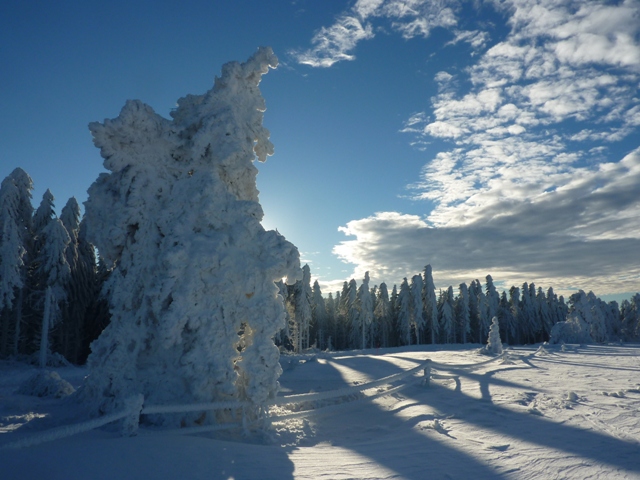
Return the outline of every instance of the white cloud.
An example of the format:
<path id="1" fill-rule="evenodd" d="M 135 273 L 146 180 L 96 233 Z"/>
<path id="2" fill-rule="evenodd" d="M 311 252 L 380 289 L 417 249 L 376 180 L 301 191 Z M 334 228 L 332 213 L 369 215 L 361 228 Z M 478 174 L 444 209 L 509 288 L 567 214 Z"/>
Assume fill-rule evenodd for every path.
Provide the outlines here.
<path id="1" fill-rule="evenodd" d="M 363 24 L 359 19 L 354 16 L 348 16 L 346 15 L 339 18 L 335 24 L 327 28 L 323 27 L 314 36 L 312 40 L 313 48 L 304 52 L 295 54 L 299 63 L 309 65 L 313 67 L 329 67 L 340 61 L 347 60 L 354 60 L 355 56 L 350 53 L 361 40 L 373 38 L 373 30 L 370 24 Z"/>
<path id="2" fill-rule="evenodd" d="M 560 181 L 558 188 L 535 196 L 525 195 L 518 199 L 515 195 L 501 196 L 496 191 L 506 191 L 506 179 L 500 179 L 498 188 L 477 194 L 487 197 L 476 205 L 476 216 L 461 226 L 446 226 L 433 228 L 425 218 L 396 212 L 379 212 L 367 218 L 351 221 L 341 231 L 356 238 L 342 242 L 333 250 L 341 259 L 357 265 L 353 277 L 358 278 L 368 271 L 376 282 L 398 283 L 403 277 L 417 272 L 429 262 L 434 267 L 436 279 L 443 284 L 455 284 L 488 274 L 512 284 L 534 281 L 540 285 L 552 286 L 559 291 L 571 291 L 577 288 L 592 289 L 602 293 L 621 291 L 636 291 L 640 277 L 640 265 L 633 261 L 633 252 L 640 251 L 640 159 L 639 148 L 618 162 L 606 163 L 593 170 L 581 172 L 579 177 L 566 175 L 550 179 Z"/>
<path id="3" fill-rule="evenodd" d="M 454 28 L 458 23 L 454 10 L 449 4 L 456 3 L 444 0 L 358 0 L 354 6 L 341 14 L 333 25 L 321 28 L 312 38 L 312 48 L 302 52 L 291 52 L 298 62 L 314 67 L 330 67 L 340 61 L 356 59 L 353 52 L 360 41 L 372 39 L 375 35 L 372 21 L 391 21 L 391 27 L 407 39 L 419 36 L 427 38 L 434 27 Z M 466 41 L 478 48 L 486 41 L 483 32 L 476 31 L 472 32 L 458 31 L 459 41 Z"/>

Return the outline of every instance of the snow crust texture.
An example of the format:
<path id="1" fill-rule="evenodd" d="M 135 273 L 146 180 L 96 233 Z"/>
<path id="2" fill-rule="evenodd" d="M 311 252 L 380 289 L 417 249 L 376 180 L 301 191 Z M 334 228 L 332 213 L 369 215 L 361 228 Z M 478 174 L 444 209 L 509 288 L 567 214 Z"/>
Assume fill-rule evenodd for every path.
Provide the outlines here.
<path id="1" fill-rule="evenodd" d="M 118 118 L 89 124 L 96 146 L 100 148 L 108 173 L 101 174 L 90 188 L 86 204 L 87 237 L 98 249 L 103 259 L 114 268 L 105 287 L 113 320 L 94 344 L 88 362 L 90 373 L 80 394 L 99 413 L 107 413 L 122 407 L 125 398 L 142 393 L 149 404 L 169 404 L 226 400 L 249 400 L 259 405 L 277 393 L 280 373 L 279 352 L 271 339 L 284 325 L 284 306 L 274 281 L 285 277 L 291 283 L 301 276 L 298 249 L 276 231 L 265 231 L 261 224 L 263 212 L 257 198 L 255 159 L 263 161 L 274 152 L 267 129 L 262 126 L 265 104 L 258 87 L 262 76 L 279 63 L 271 48 L 261 48 L 246 62 L 225 64 L 212 89 L 202 95 L 186 95 L 167 121 L 140 101 L 127 101 Z M 186 424 L 195 419 L 187 417 L 169 419 L 165 417 L 155 422 Z M 207 418 L 207 422 L 223 420 Z"/>

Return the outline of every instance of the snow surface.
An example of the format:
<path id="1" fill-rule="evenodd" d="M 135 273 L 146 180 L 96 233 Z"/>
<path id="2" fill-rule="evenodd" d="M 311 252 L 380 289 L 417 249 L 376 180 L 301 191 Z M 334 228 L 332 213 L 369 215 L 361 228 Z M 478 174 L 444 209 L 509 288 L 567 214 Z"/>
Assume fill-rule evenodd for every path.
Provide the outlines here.
<path id="1" fill-rule="evenodd" d="M 291 419 L 278 423 L 262 438 L 243 439 L 240 432 L 180 435 L 142 428 L 137 437 L 123 437 L 107 427 L 27 448 L 9 449 L 2 446 L 58 426 L 82 421 L 86 418 L 71 399 L 42 398 L 16 394 L 16 390 L 35 372 L 34 366 L 0 361 L 0 479 L 177 479 L 323 479 L 369 478 L 528 479 L 640 478 L 640 345 L 540 345 L 512 348 L 508 360 L 491 363 L 475 370 L 444 370 L 425 387 L 415 375 L 415 382 L 399 392 L 373 399 L 362 396 L 342 400 L 303 419 Z M 413 368 L 429 357 L 436 363 L 467 364 L 485 361 L 477 345 L 458 346 L 418 346 L 380 350 L 283 357 L 284 372 L 280 379 L 282 395 L 333 390 L 360 384 Z M 86 368 L 64 367 L 56 371 L 75 387 L 81 385 Z"/>

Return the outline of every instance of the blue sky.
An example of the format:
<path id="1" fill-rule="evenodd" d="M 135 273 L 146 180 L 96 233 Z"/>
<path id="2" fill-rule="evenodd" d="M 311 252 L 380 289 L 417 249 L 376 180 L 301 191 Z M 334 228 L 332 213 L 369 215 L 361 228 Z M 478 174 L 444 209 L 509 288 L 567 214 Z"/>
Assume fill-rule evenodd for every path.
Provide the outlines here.
<path id="1" fill-rule="evenodd" d="M 87 123 L 117 116 L 126 99 L 141 99 L 166 118 L 180 96 L 208 91 L 224 62 L 247 59 L 260 44 L 272 46 L 281 64 L 262 79 L 261 89 L 267 104 L 264 123 L 271 132 L 276 154 L 259 167 L 258 184 L 267 228 L 276 228 L 295 244 L 326 292 L 339 289 L 342 281 L 371 274 L 372 283 L 398 283 L 432 264 L 436 284 L 442 287 L 491 275 L 502 288 L 527 281 L 565 294 L 580 289 L 626 297 L 640 289 L 640 0 L 605 2 L 543 0 L 479 2 L 438 0 L 282 1 L 236 0 L 232 2 L 188 1 L 20 1 L 0 4 L 0 178 L 19 165 L 35 179 L 34 206 L 49 187 L 60 209 L 71 195 L 84 202 L 87 188 L 103 170 L 98 150 L 93 146 Z"/>

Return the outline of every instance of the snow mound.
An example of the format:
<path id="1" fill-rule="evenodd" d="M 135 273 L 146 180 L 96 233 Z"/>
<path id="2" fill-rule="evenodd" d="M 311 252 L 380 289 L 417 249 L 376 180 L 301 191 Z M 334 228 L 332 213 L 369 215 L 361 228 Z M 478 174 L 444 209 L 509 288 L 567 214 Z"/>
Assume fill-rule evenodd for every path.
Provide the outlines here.
<path id="1" fill-rule="evenodd" d="M 54 371 L 47 371 L 43 370 L 37 372 L 28 378 L 18 389 L 15 393 L 24 395 L 42 397 L 62 398 L 72 394 L 75 390 L 71 384 L 60 377 L 58 373 Z"/>

